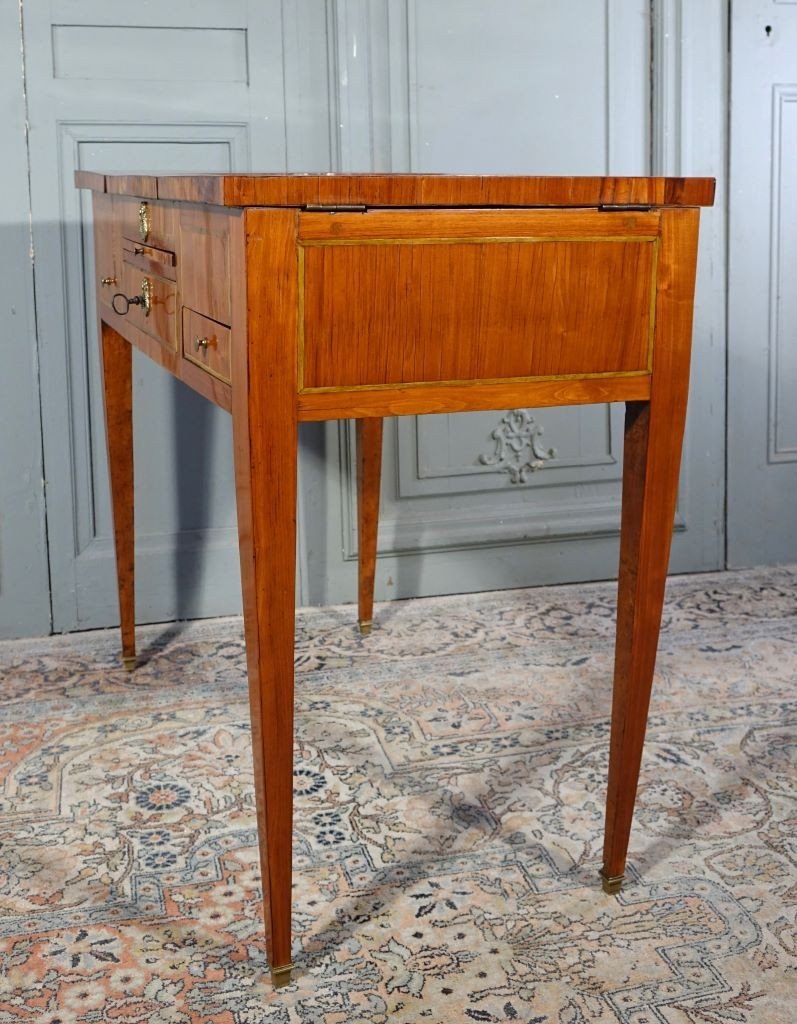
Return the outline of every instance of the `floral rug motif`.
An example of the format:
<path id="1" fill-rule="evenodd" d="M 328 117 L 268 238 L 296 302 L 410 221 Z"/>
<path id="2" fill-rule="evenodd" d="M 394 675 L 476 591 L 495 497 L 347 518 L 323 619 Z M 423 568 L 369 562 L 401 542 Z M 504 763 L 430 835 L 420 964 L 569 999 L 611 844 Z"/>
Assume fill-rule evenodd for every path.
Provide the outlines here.
<path id="1" fill-rule="evenodd" d="M 355 1024 L 469 1022 L 544 1024 L 794 1024 L 797 1011 L 797 567 L 677 578 L 670 581 L 625 889 L 616 898 L 604 895 L 599 884 L 614 632 L 614 584 L 594 584 L 391 603 L 378 607 L 373 634 L 359 637 L 353 607 L 303 610 L 297 623 L 293 957 L 296 968 L 289 987 L 271 990 L 263 946 L 242 628 L 237 618 L 138 630 L 142 663 L 132 676 L 121 670 L 116 631 L 0 643 L 0 1024 Z"/>

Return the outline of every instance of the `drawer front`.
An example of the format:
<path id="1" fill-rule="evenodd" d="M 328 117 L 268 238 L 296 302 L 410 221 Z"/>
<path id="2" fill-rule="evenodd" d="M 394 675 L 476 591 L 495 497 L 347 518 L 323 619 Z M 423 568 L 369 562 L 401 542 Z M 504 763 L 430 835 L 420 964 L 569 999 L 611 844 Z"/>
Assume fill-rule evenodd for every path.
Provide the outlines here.
<path id="1" fill-rule="evenodd" d="M 174 206 L 161 202 L 150 200 L 140 200 L 127 197 L 117 197 L 119 218 L 122 238 L 133 242 L 171 251 L 176 252 L 177 231 L 176 226 L 177 216 Z"/>
<path id="2" fill-rule="evenodd" d="M 144 273 L 140 268 L 123 261 L 123 293 L 129 298 L 144 295 L 145 291 L 149 290 L 150 306 L 148 315 L 142 304 L 130 304 L 126 319 L 139 329 L 154 338 L 173 351 L 177 349 L 176 313 L 177 307 L 176 283 L 151 274 Z"/>
<path id="3" fill-rule="evenodd" d="M 126 262 L 141 269 L 145 273 L 165 277 L 171 280 L 176 280 L 176 257 L 174 252 L 124 238 L 121 241 L 122 255 Z"/>
<path id="4" fill-rule="evenodd" d="M 182 348 L 184 357 L 207 372 L 227 383 L 231 383 L 231 332 L 227 327 L 184 306 L 182 312 Z"/>

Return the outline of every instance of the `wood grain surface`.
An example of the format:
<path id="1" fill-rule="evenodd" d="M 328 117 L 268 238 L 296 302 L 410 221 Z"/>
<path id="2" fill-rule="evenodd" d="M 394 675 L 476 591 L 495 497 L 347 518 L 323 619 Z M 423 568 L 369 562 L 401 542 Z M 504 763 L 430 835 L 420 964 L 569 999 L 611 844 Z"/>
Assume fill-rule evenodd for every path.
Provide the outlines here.
<path id="1" fill-rule="evenodd" d="M 141 304 L 131 304 L 126 315 L 127 321 L 139 330 L 153 338 L 171 350 L 177 351 L 177 310 L 178 306 L 177 287 L 176 282 L 142 271 L 139 267 L 131 265 L 127 260 L 123 260 L 122 265 L 121 291 L 128 299 L 143 295 L 145 281 L 149 283 L 151 298 L 149 314 Z"/>
<path id="2" fill-rule="evenodd" d="M 206 316 L 227 326 L 231 323 L 230 286 L 229 232 L 232 215 L 226 212 L 207 208 L 186 207 L 179 209 L 178 229 L 181 258 L 180 278 L 181 300 L 184 305 L 201 312 Z"/>
<path id="3" fill-rule="evenodd" d="M 361 205 L 377 207 L 501 207 L 554 206 L 569 207 L 610 205 L 633 206 L 668 205 L 704 206 L 713 204 L 715 182 L 713 178 L 500 176 L 414 174 L 275 174 L 117 175 L 78 171 L 75 176 L 76 186 L 119 194 L 235 206 L 264 206 Z"/>
<path id="4" fill-rule="evenodd" d="M 444 244 L 413 240 L 308 246 L 303 253 L 303 304 L 300 389 L 314 389 L 649 371 L 656 241 L 610 239 L 603 241 L 456 241 Z M 578 215 L 573 215 L 572 236 L 579 237 Z"/>
<path id="5" fill-rule="evenodd" d="M 291 889 L 292 861 L 294 632 L 297 465 L 296 358 L 295 347 L 298 287 L 296 257 L 296 213 L 289 210 L 248 210 L 231 246 L 233 293 L 233 437 L 245 632 L 252 729 L 253 753 L 267 946 L 272 970 L 289 965 L 291 958 Z"/>
<path id="6" fill-rule="evenodd" d="M 121 629 L 122 655 L 128 667 L 135 657 L 135 598 L 134 475 L 132 383 L 132 346 L 107 324 L 100 321 L 99 327 L 106 436 Z"/>
<path id="7" fill-rule="evenodd" d="M 654 671 L 675 512 L 682 443 L 688 393 L 698 222 L 698 211 L 663 211 L 657 295 L 658 299 L 650 401 L 628 404 L 626 415 L 616 649 L 603 872 L 608 879 L 624 874 Z"/>
<path id="8" fill-rule="evenodd" d="M 356 420 L 358 529 L 358 619 L 362 633 L 370 631 L 373 615 L 374 590 L 377 550 L 378 521 L 380 498 L 383 435 L 383 419 L 378 417 Z"/>
<path id="9" fill-rule="evenodd" d="M 142 237 L 139 224 L 139 211 L 143 201 L 137 198 L 131 198 L 127 195 L 114 196 L 115 217 L 119 220 L 119 231 L 122 238 L 130 241 L 135 245 L 145 245 L 158 248 L 166 252 L 175 253 L 177 248 L 177 229 L 178 207 L 174 204 L 145 200 L 150 226 L 146 240 Z"/>
<path id="10" fill-rule="evenodd" d="M 314 243 L 377 242 L 388 240 L 441 240 L 491 238 L 549 240 L 578 237 L 596 240 L 611 236 L 649 240 L 657 235 L 659 228 L 659 211 L 618 210 L 492 209 L 459 210 L 449 208 L 428 210 L 367 210 L 356 212 L 319 213 L 302 211 L 299 221 L 299 240 L 305 247 Z"/>
<path id="11" fill-rule="evenodd" d="M 650 395 L 650 375 L 606 377 L 502 382 L 477 382 L 449 385 L 443 384 L 300 393 L 298 397 L 299 419 L 306 421 L 377 416 L 408 415 L 503 409 L 521 407 L 539 407 L 627 401 L 645 399 Z"/>
<path id="12" fill-rule="evenodd" d="M 134 174 L 115 175 L 105 175 L 105 190 L 108 194 L 131 196 L 143 199 L 158 199 L 158 179 L 157 175 Z M 79 176 L 85 172 L 76 172 L 76 184 Z M 97 181 L 97 175 L 91 172 L 93 181 Z"/>
<path id="13" fill-rule="evenodd" d="M 115 215 L 113 198 L 103 194 L 95 193 L 92 198 L 93 218 L 95 282 L 98 303 L 110 303 L 114 293 L 120 289 L 122 255 L 118 221 Z"/>
<path id="14" fill-rule="evenodd" d="M 227 383 L 231 382 L 231 333 L 229 328 L 199 314 L 183 305 L 182 316 L 183 355 L 185 359 Z"/>

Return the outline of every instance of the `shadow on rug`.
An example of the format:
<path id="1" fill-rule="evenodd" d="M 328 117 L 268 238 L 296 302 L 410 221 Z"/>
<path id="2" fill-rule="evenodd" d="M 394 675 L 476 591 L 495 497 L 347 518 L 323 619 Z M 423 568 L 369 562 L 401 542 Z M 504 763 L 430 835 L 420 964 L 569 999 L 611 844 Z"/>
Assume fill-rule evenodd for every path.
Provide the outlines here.
<path id="1" fill-rule="evenodd" d="M 381 607 L 372 636 L 358 637 L 353 608 L 303 611 L 298 621 L 294 923 L 294 982 L 276 993 L 268 986 L 262 939 L 243 642 L 238 619 L 139 630 L 147 661 L 131 677 L 119 668 L 115 632 L 0 644 L 0 1024 L 311 1022 L 469 1022 L 675 1024 L 793 1024 L 797 1002 L 797 802 L 795 795 L 797 644 L 797 570 L 780 569 L 676 579 L 670 583 L 626 886 L 619 897 L 604 896 L 599 885 L 614 620 L 614 586 L 600 584 L 404 602 Z"/>

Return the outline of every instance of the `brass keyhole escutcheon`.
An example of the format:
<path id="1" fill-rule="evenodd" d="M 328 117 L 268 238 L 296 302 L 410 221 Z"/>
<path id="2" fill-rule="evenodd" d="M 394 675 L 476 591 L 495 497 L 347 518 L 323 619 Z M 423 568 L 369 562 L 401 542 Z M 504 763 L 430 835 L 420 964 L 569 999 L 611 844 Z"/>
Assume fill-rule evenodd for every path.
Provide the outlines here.
<path id="1" fill-rule="evenodd" d="M 143 309 L 144 315 L 148 317 L 151 310 L 153 299 L 153 289 L 152 282 L 147 278 L 143 278 L 141 285 L 141 294 L 129 297 L 122 293 L 117 293 L 113 296 L 111 306 L 118 315 L 123 316 L 128 314 L 131 305 L 138 305 Z M 125 303 L 124 308 L 121 308 L 121 302 Z"/>
<path id="2" fill-rule="evenodd" d="M 151 223 L 149 205 L 145 202 L 141 202 L 139 207 L 138 216 L 139 233 L 142 241 L 146 242 L 151 228 Z"/>
<path id="3" fill-rule="evenodd" d="M 147 278 L 143 278 L 141 286 L 141 304 L 144 310 L 144 314 L 148 317 L 151 311 L 153 295 L 153 289 L 152 282 Z"/>

